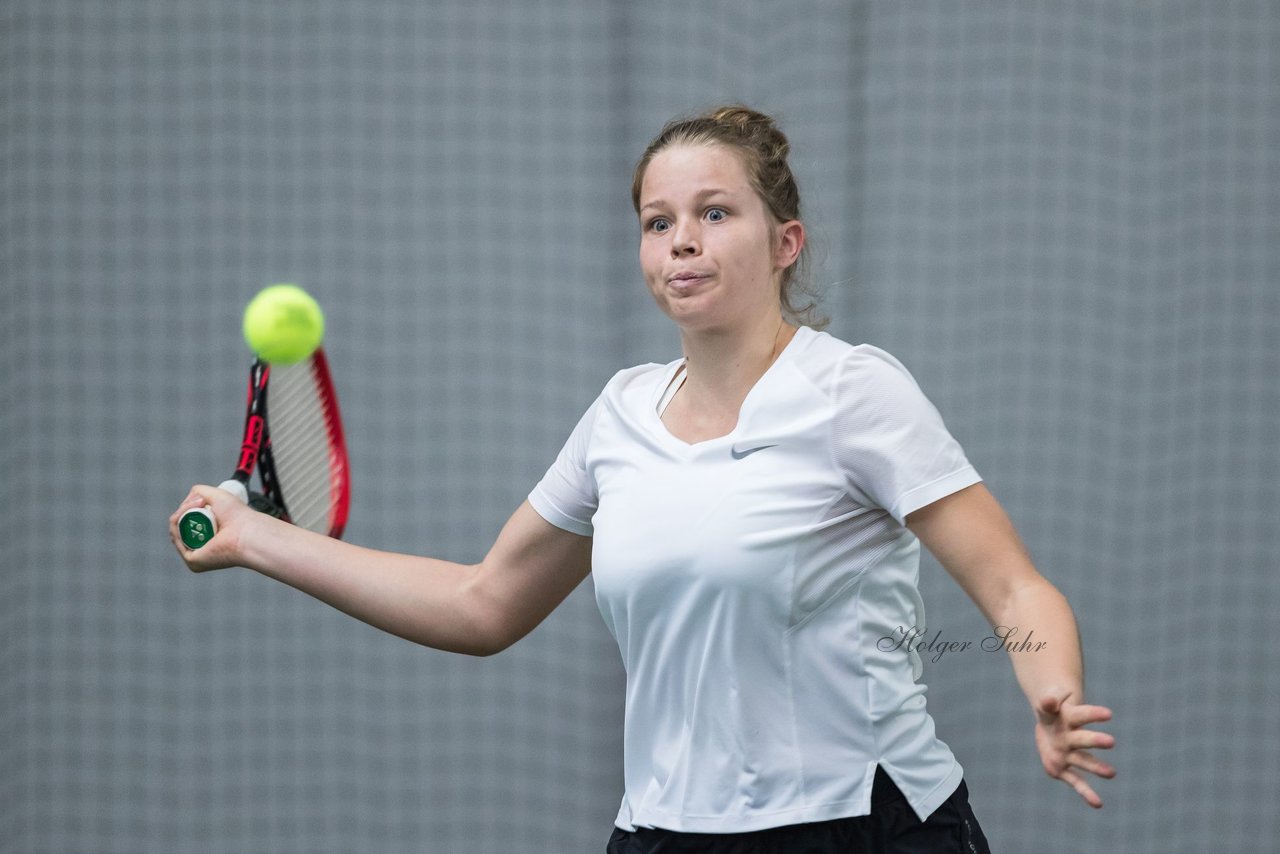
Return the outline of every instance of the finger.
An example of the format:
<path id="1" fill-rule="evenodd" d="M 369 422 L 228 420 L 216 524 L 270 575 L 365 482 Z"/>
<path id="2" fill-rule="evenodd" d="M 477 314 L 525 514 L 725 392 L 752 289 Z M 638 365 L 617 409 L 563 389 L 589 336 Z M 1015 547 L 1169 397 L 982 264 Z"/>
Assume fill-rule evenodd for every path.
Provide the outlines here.
<path id="1" fill-rule="evenodd" d="M 171 539 L 177 546 L 180 542 L 179 525 L 180 519 L 189 507 L 187 503 L 189 496 L 171 515 L 168 520 L 168 528 Z"/>
<path id="2" fill-rule="evenodd" d="M 201 494 L 201 490 L 206 488 L 198 484 L 192 486 L 188 492 L 180 502 L 178 506 L 179 510 L 202 505 L 205 501 L 205 497 Z"/>
<path id="3" fill-rule="evenodd" d="M 170 539 L 184 561 L 190 557 L 192 552 L 183 541 L 181 535 L 179 522 L 184 510 L 181 510 L 170 519 L 169 528 Z"/>
<path id="4" fill-rule="evenodd" d="M 219 498 L 225 495 L 226 493 L 214 486 L 203 484 L 192 486 L 191 495 L 197 497 L 207 504 L 212 504 Z"/>
<path id="5" fill-rule="evenodd" d="M 1057 720 L 1062 711 L 1062 704 L 1070 694 L 1044 694 L 1036 705 L 1035 710 L 1038 720 L 1044 724 L 1050 724 Z"/>
<path id="6" fill-rule="evenodd" d="M 169 519 L 169 526 L 170 538 L 182 559 L 190 566 L 190 561 L 196 552 L 186 546 L 181 537 L 180 524 L 183 516 L 192 509 L 212 505 L 205 493 L 213 488 L 201 484 L 194 485 Z"/>
<path id="7" fill-rule="evenodd" d="M 207 502 L 200 496 L 193 493 L 186 496 L 170 516 L 170 521 L 175 525 L 188 510 L 198 507 L 204 506 Z"/>
<path id="8" fill-rule="evenodd" d="M 185 509 L 202 506 L 207 503 L 206 499 L 200 494 L 193 489 L 184 500 L 180 506 Z"/>
<path id="9" fill-rule="evenodd" d="M 1059 776 L 1060 780 L 1072 787 L 1088 805 L 1096 809 L 1103 807 L 1103 801 L 1096 793 L 1081 777 L 1069 770 L 1064 770 Z"/>
<path id="10" fill-rule="evenodd" d="M 1116 769 L 1111 765 L 1093 756 L 1086 751 L 1075 751 L 1068 755 L 1068 761 L 1071 765 L 1106 779 L 1110 779 L 1116 777 Z"/>
<path id="11" fill-rule="evenodd" d="M 1080 704 L 1067 706 L 1063 710 L 1063 715 L 1071 726 L 1077 727 L 1092 723 L 1107 721 L 1112 718 L 1112 711 L 1108 707 L 1095 705 Z"/>
<path id="12" fill-rule="evenodd" d="M 1092 748 L 1101 749 L 1112 749 L 1116 743 L 1114 738 L 1111 734 L 1090 730 L 1074 730 L 1067 738 L 1067 742 L 1071 749 L 1079 750 Z"/>

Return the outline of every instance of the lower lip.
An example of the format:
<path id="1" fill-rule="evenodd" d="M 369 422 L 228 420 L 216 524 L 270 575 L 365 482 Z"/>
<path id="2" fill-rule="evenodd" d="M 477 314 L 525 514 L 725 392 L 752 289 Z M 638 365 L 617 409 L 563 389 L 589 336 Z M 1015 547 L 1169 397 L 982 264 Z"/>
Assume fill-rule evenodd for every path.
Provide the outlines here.
<path id="1" fill-rule="evenodd" d="M 697 277 L 691 278 L 674 279 L 670 281 L 671 287 L 677 290 L 688 290 L 708 280 L 710 277 Z"/>

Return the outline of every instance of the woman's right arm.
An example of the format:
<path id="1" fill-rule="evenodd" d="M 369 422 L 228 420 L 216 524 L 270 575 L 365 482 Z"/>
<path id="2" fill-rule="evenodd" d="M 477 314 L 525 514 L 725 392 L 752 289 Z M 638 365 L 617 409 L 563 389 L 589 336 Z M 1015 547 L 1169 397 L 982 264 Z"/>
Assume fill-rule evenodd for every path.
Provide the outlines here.
<path id="1" fill-rule="evenodd" d="M 516 510 L 481 563 L 472 565 L 368 549 L 305 530 L 251 509 L 229 494 L 211 486 L 195 486 L 170 519 L 171 540 L 192 571 L 242 565 L 300 590 L 368 624 L 411 641 L 436 649 L 480 656 L 496 654 L 519 640 L 549 615 L 590 572 L 591 539 L 561 529 L 545 521 L 526 501 Z M 187 550 L 178 535 L 177 521 L 187 509 L 208 505 L 219 521 L 219 533 L 198 551 Z"/>

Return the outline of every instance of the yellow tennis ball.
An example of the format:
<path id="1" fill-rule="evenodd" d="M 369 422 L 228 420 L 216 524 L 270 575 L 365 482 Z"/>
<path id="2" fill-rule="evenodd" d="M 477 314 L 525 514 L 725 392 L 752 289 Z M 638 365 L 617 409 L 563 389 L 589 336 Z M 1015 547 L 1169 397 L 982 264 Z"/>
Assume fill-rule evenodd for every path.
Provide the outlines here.
<path id="1" fill-rule="evenodd" d="M 246 306 L 243 321 L 243 332 L 247 344 L 258 357 L 269 363 L 290 364 L 302 361 L 312 354 L 322 341 L 324 329 L 324 315 L 314 299 L 301 288 L 292 284 L 274 284 L 260 291 Z"/>

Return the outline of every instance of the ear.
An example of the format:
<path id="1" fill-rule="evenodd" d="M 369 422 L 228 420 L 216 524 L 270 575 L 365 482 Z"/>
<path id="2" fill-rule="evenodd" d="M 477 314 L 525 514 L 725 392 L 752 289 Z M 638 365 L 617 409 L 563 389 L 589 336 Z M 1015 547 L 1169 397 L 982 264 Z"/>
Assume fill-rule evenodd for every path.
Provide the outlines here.
<path id="1" fill-rule="evenodd" d="M 779 270 L 786 269 L 796 262 L 805 244 L 806 235 L 803 224 L 797 220 L 790 220 L 777 226 L 774 254 L 775 268 Z"/>

